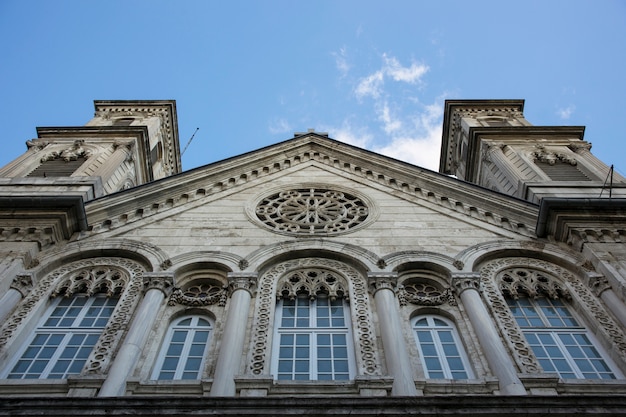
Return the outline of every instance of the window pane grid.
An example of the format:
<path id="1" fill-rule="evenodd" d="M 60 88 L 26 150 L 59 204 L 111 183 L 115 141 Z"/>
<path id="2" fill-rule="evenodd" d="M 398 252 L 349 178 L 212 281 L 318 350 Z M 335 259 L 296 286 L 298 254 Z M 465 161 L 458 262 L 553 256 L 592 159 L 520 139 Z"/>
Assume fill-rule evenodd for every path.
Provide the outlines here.
<path id="1" fill-rule="evenodd" d="M 105 298 L 104 296 L 88 297 L 76 296 L 78 297 L 58 299 L 51 312 L 41 326 L 36 329 L 33 339 L 23 353 L 21 357 L 13 367 L 6 377 L 10 379 L 63 379 L 71 375 L 79 374 L 97 341 L 117 302 L 117 298 Z M 85 317 L 90 315 L 98 319 L 88 323 L 83 323 Z"/>
<path id="2" fill-rule="evenodd" d="M 349 340 L 349 329 L 346 323 L 346 305 L 343 299 L 331 300 L 323 296 L 311 301 L 308 297 L 299 297 L 293 300 L 281 300 L 277 309 L 277 319 L 281 325 L 277 330 L 278 352 L 274 367 L 277 380 L 349 380 L 351 376 L 350 370 L 353 359 L 351 355 Z"/>
<path id="3" fill-rule="evenodd" d="M 414 328 L 417 342 L 425 372 L 427 378 L 436 379 L 466 379 L 470 377 L 467 365 L 467 360 L 462 350 L 460 350 L 454 328 L 449 324 L 441 319 L 431 316 L 421 317 L 415 321 Z"/>
<path id="4" fill-rule="evenodd" d="M 532 299 L 522 298 L 517 300 L 507 299 L 511 312 L 522 329 L 527 340 L 544 371 L 557 373 L 561 378 L 598 379 L 615 379 L 616 375 L 610 368 L 589 337 L 588 332 L 577 321 L 562 301 L 545 298 Z"/>
<path id="5" fill-rule="evenodd" d="M 205 354 L 210 336 L 211 324 L 206 320 L 200 317 L 195 316 L 180 319 L 172 324 L 165 338 L 166 342 L 161 350 L 160 357 L 158 361 L 159 365 L 155 369 L 153 378 L 160 380 L 189 379 L 198 379 L 204 362 Z"/>

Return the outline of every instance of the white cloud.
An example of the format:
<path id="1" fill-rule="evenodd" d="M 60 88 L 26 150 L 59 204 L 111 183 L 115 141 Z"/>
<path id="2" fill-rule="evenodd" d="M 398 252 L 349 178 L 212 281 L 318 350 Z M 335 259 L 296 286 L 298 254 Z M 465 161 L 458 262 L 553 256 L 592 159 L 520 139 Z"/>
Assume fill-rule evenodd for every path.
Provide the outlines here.
<path id="1" fill-rule="evenodd" d="M 397 134 L 392 135 L 390 142 L 383 145 L 374 146 L 373 151 L 432 170 L 438 170 L 439 162 L 442 130 L 441 123 L 441 115 L 443 111 L 440 104 L 425 105 L 423 110 L 412 115 L 412 117 L 407 117 L 406 128 Z"/>
<path id="2" fill-rule="evenodd" d="M 346 48 L 342 47 L 338 52 L 333 52 L 332 55 L 335 59 L 336 66 L 339 71 L 341 76 L 344 77 L 346 76 L 350 69 L 350 66 L 348 62 L 347 57 Z"/>
<path id="3" fill-rule="evenodd" d="M 362 79 L 358 84 L 355 90 L 356 97 L 360 99 L 369 96 L 377 98 L 381 95 L 383 82 L 383 71 L 378 71 Z"/>
<path id="4" fill-rule="evenodd" d="M 362 148 L 368 148 L 372 140 L 372 135 L 368 132 L 366 127 L 356 127 L 348 120 L 344 120 L 341 127 L 324 127 L 323 131 L 328 131 L 330 137 L 339 141 Z"/>
<path id="5" fill-rule="evenodd" d="M 575 109 L 575 106 L 571 105 L 566 108 L 562 108 L 557 110 L 557 115 L 562 119 L 566 120 L 570 118 Z"/>
<path id="6" fill-rule="evenodd" d="M 371 74 L 360 79 L 355 90 L 355 94 L 358 99 L 362 99 L 366 97 L 370 97 L 377 99 L 382 96 L 385 77 L 391 78 L 393 81 L 411 84 L 417 84 L 430 68 L 426 65 L 419 65 L 413 62 L 410 67 L 403 67 L 395 57 L 391 57 L 386 54 L 382 54 L 383 63 L 382 68 Z"/>
<path id="7" fill-rule="evenodd" d="M 270 122 L 269 127 L 269 132 L 272 134 L 276 134 L 289 133 L 293 132 L 293 130 L 291 126 L 287 120 L 280 118 L 282 119 L 277 119 Z"/>
<path id="8" fill-rule="evenodd" d="M 392 134 L 390 133 L 396 132 L 402 128 L 402 122 L 398 119 L 392 116 L 391 111 L 387 102 L 384 102 L 378 110 L 378 119 L 383 122 L 383 128 L 387 134 Z"/>
<path id="9" fill-rule="evenodd" d="M 395 81 L 399 81 L 414 84 L 419 81 L 422 77 L 429 69 L 429 67 L 425 65 L 419 65 L 413 62 L 410 67 L 403 67 L 395 57 L 389 57 L 385 54 L 383 54 L 384 68 L 385 73 L 391 77 Z"/>

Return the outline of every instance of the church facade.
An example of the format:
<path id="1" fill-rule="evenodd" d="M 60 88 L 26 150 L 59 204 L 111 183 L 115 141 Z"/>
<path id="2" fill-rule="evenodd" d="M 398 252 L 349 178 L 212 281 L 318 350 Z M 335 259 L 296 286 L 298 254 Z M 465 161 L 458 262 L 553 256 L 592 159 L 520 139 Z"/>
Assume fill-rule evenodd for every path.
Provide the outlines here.
<path id="1" fill-rule="evenodd" d="M 95 117 L 83 127 L 40 127 L 24 153 L 0 171 L 0 415 L 124 415 L 277 415 L 286 414 L 325 415 L 531 415 L 588 413 L 617 415 L 626 413 L 626 181 L 592 154 L 582 126 L 534 126 L 524 118 L 522 100 L 451 100 L 446 102 L 439 173 L 332 140 L 326 133 L 307 131 L 283 142 L 185 172 L 182 172 L 175 101 L 95 101 Z"/>

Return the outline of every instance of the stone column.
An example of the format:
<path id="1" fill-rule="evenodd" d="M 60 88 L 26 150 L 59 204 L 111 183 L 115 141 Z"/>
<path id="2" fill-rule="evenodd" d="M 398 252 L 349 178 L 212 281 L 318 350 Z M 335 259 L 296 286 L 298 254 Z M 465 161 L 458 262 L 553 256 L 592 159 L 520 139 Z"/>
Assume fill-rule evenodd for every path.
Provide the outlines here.
<path id="1" fill-rule="evenodd" d="M 614 316 L 618 319 L 622 326 L 626 327 L 626 306 L 624 303 L 612 289 L 610 284 L 607 278 L 601 275 L 594 275 L 590 277 L 588 283 L 595 295 L 601 299 Z"/>
<path id="2" fill-rule="evenodd" d="M 145 273 L 143 278 L 145 295 L 136 310 L 130 327 L 121 347 L 116 356 L 98 395 L 100 397 L 107 397 L 124 396 L 127 378 L 131 374 L 135 367 L 148 336 L 154 324 L 158 311 L 164 300 L 171 290 L 173 285 L 173 276 L 168 273 Z"/>
<path id="3" fill-rule="evenodd" d="M 480 274 L 457 274 L 452 277 L 452 284 L 459 295 L 479 340 L 480 344 L 492 371 L 498 379 L 499 383 L 500 393 L 504 395 L 527 395 L 526 390 L 518 376 L 516 368 L 503 343 L 492 319 L 479 293 L 480 279 Z"/>
<path id="4" fill-rule="evenodd" d="M 399 304 L 394 291 L 397 280 L 397 274 L 368 274 L 370 285 L 374 296 L 375 304 L 379 320 L 382 340 L 388 370 L 394 378 L 391 394 L 395 396 L 414 396 L 418 394 L 415 385 L 410 358 L 406 345 L 403 330 L 402 322 L 400 318 Z"/>
<path id="5" fill-rule="evenodd" d="M 512 187 L 516 190 L 519 188 L 520 181 L 525 178 L 523 173 L 513 165 L 512 161 L 508 158 L 504 152 L 505 144 L 501 143 L 496 143 L 492 144 L 489 144 L 484 159 L 492 163 L 503 173 L 510 183 Z"/>
<path id="6" fill-rule="evenodd" d="M 124 161 L 131 158 L 132 142 L 117 141 L 113 144 L 114 152 L 107 159 L 105 164 L 104 164 L 95 171 L 93 175 L 101 177 L 104 184 L 111 177 Z"/>
<path id="7" fill-rule="evenodd" d="M 219 354 L 217 360 L 210 396 L 219 397 L 230 397 L 235 396 L 236 392 L 235 376 L 239 374 L 243 353 L 247 325 L 251 302 L 256 285 L 257 275 L 249 273 L 229 273 L 228 277 L 229 281 L 230 299 L 227 315 L 224 326 Z"/>
<path id="8" fill-rule="evenodd" d="M 591 144 L 586 142 L 580 143 L 572 143 L 568 145 L 569 150 L 570 149 L 578 155 L 594 169 L 601 180 L 605 180 L 609 172 L 610 167 L 603 162 L 590 152 Z M 622 181 L 626 181 L 626 179 L 619 174 L 618 172 L 614 171 L 613 178 L 614 182 Z"/>
<path id="9" fill-rule="evenodd" d="M 0 299 L 0 323 L 4 322 L 4 321 L 19 303 L 30 291 L 32 289 L 33 283 L 32 275 L 28 274 L 20 274 L 15 277 L 8 290 Z"/>

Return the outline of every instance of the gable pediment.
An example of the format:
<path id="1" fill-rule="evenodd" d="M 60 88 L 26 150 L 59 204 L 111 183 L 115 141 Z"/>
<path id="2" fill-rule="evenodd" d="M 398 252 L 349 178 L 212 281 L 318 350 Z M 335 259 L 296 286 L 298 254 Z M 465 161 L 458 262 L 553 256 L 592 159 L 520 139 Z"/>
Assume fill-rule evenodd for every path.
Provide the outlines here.
<path id="1" fill-rule="evenodd" d="M 85 234 L 97 233 L 128 225 L 133 222 L 166 216 L 172 210 L 184 210 L 242 189 L 309 167 L 315 167 L 331 174 L 351 179 L 405 199 L 458 215 L 472 222 L 483 223 L 526 236 L 534 236 L 538 207 L 534 204 L 504 195 L 422 168 L 311 133 L 284 142 L 198 168 L 161 180 L 88 202 L 86 208 L 89 223 L 91 230 Z"/>

